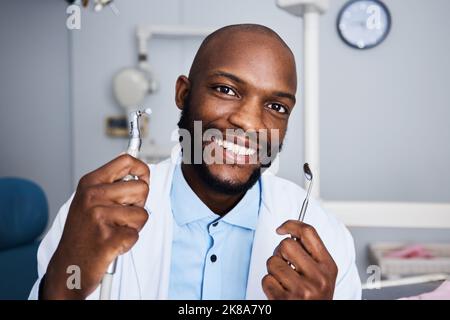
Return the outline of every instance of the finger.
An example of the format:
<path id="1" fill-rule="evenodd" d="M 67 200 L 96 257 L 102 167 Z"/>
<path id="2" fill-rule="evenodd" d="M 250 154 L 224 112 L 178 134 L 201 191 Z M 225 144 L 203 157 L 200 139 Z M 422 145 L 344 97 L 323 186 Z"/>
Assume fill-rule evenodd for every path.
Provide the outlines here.
<path id="1" fill-rule="evenodd" d="M 145 205 L 149 190 L 149 187 L 147 183 L 141 180 L 131 180 L 129 181 L 121 181 L 109 184 L 104 184 L 92 186 L 86 189 L 85 191 L 89 200 L 89 206 L 95 206 L 112 204 L 125 205 L 133 205 L 141 207 Z"/>
<path id="2" fill-rule="evenodd" d="M 290 267 L 294 266 L 296 272 L 302 275 L 302 289 L 306 295 L 310 284 L 320 287 L 324 287 L 329 281 L 335 273 L 334 269 L 328 268 L 328 264 L 320 264 L 314 260 L 298 241 L 291 238 L 288 238 L 283 240 L 275 250 L 274 255 L 278 256 L 291 264 Z"/>
<path id="3" fill-rule="evenodd" d="M 272 275 L 268 274 L 262 278 L 262 287 L 264 292 L 269 300 L 284 299 L 285 299 L 286 295 L 286 291 L 283 287 Z"/>
<path id="4" fill-rule="evenodd" d="M 332 260 L 332 258 L 316 231 L 312 226 L 296 220 L 289 220 L 284 223 L 276 230 L 278 234 L 284 235 L 285 234 L 289 234 L 296 238 L 302 244 L 305 249 L 316 261 L 323 262 Z"/>
<path id="5" fill-rule="evenodd" d="M 99 206 L 93 208 L 97 217 L 105 221 L 109 225 L 116 227 L 125 227 L 132 228 L 139 232 L 145 224 L 148 219 L 148 215 L 147 211 L 143 208 L 135 206 L 129 206 L 115 205 L 113 206 Z"/>
<path id="6" fill-rule="evenodd" d="M 112 183 L 123 178 L 128 175 L 137 176 L 139 179 L 149 183 L 150 172 L 148 165 L 138 159 L 126 154 L 117 157 L 101 167 L 88 174 L 82 178 L 82 183 L 85 185 L 90 185 L 104 183 Z"/>
<path id="7" fill-rule="evenodd" d="M 291 238 L 287 238 L 283 240 L 275 250 L 274 255 L 278 256 L 287 262 L 291 263 L 295 267 L 295 271 L 306 276 L 311 276 L 316 274 L 318 269 L 317 263 L 302 246 L 299 242 Z"/>
<path id="8" fill-rule="evenodd" d="M 283 287 L 286 291 L 291 291 L 295 290 L 300 275 L 289 266 L 283 259 L 278 256 L 273 256 L 268 259 L 267 263 L 267 267 L 268 273 L 274 277 Z"/>
<path id="9" fill-rule="evenodd" d="M 136 229 L 131 228 L 124 226 L 120 227 L 116 227 L 111 233 L 110 244 L 114 250 L 114 258 L 129 251 L 139 239 L 139 235 Z"/>

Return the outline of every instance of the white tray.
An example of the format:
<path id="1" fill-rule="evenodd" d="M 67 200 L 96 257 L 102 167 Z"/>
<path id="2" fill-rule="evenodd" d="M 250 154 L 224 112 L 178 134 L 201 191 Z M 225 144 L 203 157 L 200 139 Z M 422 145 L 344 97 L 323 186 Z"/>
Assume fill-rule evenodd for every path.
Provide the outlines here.
<path id="1" fill-rule="evenodd" d="M 389 252 L 395 250 L 400 249 L 413 243 L 375 243 L 370 245 L 369 250 L 371 262 L 379 266 L 381 269 L 382 276 L 387 278 L 434 273 L 443 273 L 450 274 L 450 243 L 446 244 L 442 243 L 420 244 L 435 257 L 431 258 L 411 258 L 407 259 L 386 257 L 385 255 Z"/>

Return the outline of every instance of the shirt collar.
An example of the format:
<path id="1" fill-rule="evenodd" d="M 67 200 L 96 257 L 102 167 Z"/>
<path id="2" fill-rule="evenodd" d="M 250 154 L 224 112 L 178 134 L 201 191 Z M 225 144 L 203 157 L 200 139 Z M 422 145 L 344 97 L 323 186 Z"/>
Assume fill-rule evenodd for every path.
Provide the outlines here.
<path id="1" fill-rule="evenodd" d="M 260 183 L 259 181 L 249 189 L 244 196 L 232 210 L 225 215 L 222 219 L 224 222 L 248 229 L 255 230 L 256 228 L 258 217 L 260 205 Z"/>
<path id="2" fill-rule="evenodd" d="M 206 218 L 210 218 L 211 222 L 215 220 L 220 220 L 220 216 L 211 211 L 198 197 L 188 184 L 183 175 L 180 164 L 177 164 L 174 171 L 170 196 L 173 214 L 175 220 L 178 225 L 183 225 Z M 248 190 L 244 196 L 233 209 L 224 216 L 221 220 L 227 223 L 248 229 L 255 230 L 257 222 L 260 204 L 260 180 L 252 188 Z"/>

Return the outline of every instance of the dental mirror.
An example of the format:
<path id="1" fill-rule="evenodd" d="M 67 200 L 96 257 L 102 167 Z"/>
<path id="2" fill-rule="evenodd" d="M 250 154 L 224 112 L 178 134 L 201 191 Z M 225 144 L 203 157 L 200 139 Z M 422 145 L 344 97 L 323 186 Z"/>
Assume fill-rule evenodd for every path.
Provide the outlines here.
<path id="1" fill-rule="evenodd" d="M 311 181 L 313 177 L 313 175 L 311 171 L 308 163 L 306 163 L 303 165 L 303 169 L 305 177 L 308 181 Z"/>
<path id="2" fill-rule="evenodd" d="M 303 168 L 303 172 L 305 177 L 308 182 L 308 184 L 307 193 L 302 205 L 298 220 L 303 222 L 306 212 L 309 202 L 310 194 L 312 189 L 313 181 L 313 175 L 308 163 L 304 163 Z"/>

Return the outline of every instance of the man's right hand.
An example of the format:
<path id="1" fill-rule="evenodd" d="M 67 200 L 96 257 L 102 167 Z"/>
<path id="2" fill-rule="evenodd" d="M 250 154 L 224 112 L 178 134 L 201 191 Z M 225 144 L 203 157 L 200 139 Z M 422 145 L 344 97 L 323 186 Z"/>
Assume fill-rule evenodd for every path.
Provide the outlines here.
<path id="1" fill-rule="evenodd" d="M 96 289 L 110 263 L 118 256 L 128 251 L 138 240 L 138 232 L 142 229 L 148 218 L 148 214 L 144 208 L 149 190 L 149 182 L 150 174 L 148 166 L 141 161 L 128 155 L 122 155 L 80 179 L 77 190 L 70 207 L 61 240 L 48 266 L 45 277 L 45 281 L 42 285 L 41 299 L 84 299 Z M 81 273 L 81 289 L 69 289 L 67 285 L 68 274 L 66 269 L 72 265 L 79 266 Z M 129 174 L 137 176 L 140 180 L 120 181 Z"/>

